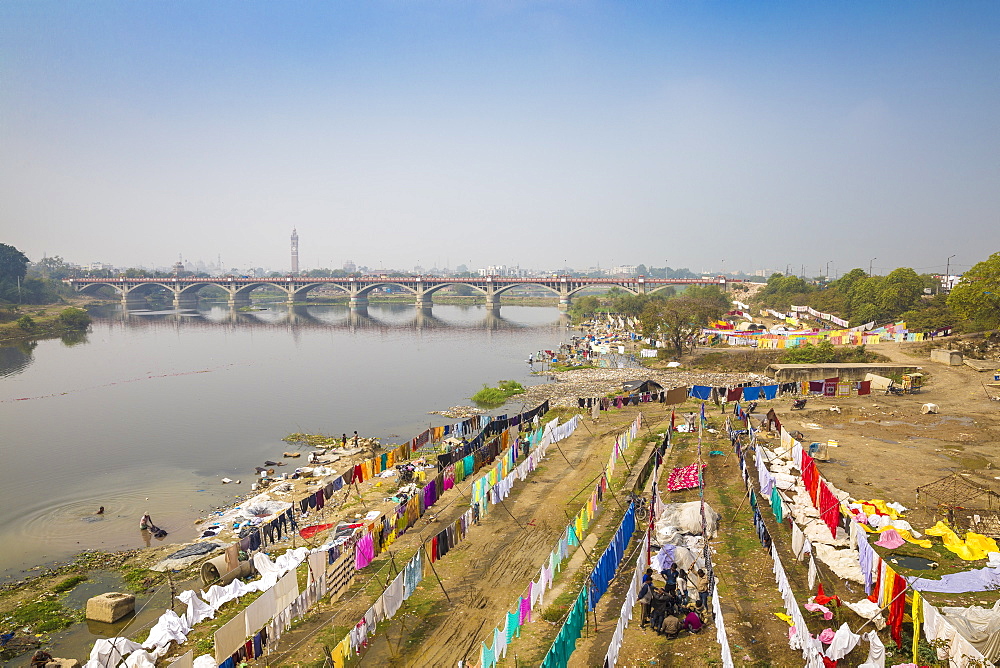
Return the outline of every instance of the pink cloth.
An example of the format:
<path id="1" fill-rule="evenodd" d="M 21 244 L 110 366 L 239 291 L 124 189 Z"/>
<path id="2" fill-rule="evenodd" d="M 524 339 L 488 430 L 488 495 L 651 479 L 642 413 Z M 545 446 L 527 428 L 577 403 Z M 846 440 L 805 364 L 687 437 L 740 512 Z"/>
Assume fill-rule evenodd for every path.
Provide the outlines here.
<path id="1" fill-rule="evenodd" d="M 699 473 L 697 464 L 693 464 L 683 467 L 673 468 L 669 476 L 667 486 L 670 491 L 676 491 L 697 488 L 699 484 Z"/>
<path id="2" fill-rule="evenodd" d="M 828 645 L 832 641 L 835 636 L 835 633 L 832 628 L 826 628 L 821 632 L 819 636 L 819 640 Z"/>
<path id="3" fill-rule="evenodd" d="M 824 620 L 831 620 L 833 616 L 832 612 L 826 607 L 811 601 L 804 605 L 805 609 L 812 612 L 822 612 Z M 831 638 L 833 632 L 831 630 Z"/>
<path id="4" fill-rule="evenodd" d="M 905 544 L 905 542 L 898 532 L 894 528 L 889 528 L 882 532 L 879 540 L 874 544 L 879 546 L 891 549 L 897 548 Z"/>
<path id="5" fill-rule="evenodd" d="M 357 543 L 355 556 L 356 564 L 356 570 L 360 570 L 370 564 L 374 557 L 374 546 L 371 534 L 365 533 Z"/>
<path id="6" fill-rule="evenodd" d="M 520 624 L 524 624 L 530 621 L 531 605 L 530 601 L 532 587 L 533 583 L 529 582 L 528 591 L 528 596 L 520 599 Z"/>

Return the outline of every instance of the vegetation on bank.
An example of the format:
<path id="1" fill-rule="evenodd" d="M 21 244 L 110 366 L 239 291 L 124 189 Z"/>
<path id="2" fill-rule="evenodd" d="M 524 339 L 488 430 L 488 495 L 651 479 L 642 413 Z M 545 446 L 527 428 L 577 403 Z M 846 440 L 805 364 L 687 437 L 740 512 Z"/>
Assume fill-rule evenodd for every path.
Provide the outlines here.
<path id="1" fill-rule="evenodd" d="M 67 339 L 68 344 L 80 342 L 91 323 L 91 318 L 85 310 L 76 307 L 40 309 L 32 309 L 30 313 L 9 305 L 5 310 L 0 310 L 0 341 L 18 340 L 62 336 Z"/>
<path id="2" fill-rule="evenodd" d="M 832 313 L 850 321 L 853 326 L 872 321 L 882 323 L 904 319 L 911 331 L 929 331 L 950 327 L 962 332 L 974 332 L 1000 327 L 1000 251 L 970 268 L 950 292 L 943 292 L 940 277 L 932 274 L 920 274 L 908 267 L 897 268 L 885 276 L 870 275 L 857 267 L 833 282 L 821 276 L 811 281 L 778 273 L 772 275 L 754 302 L 762 307 L 786 310 L 791 304 L 808 306 L 825 313 Z"/>
<path id="3" fill-rule="evenodd" d="M 471 397 L 472 401 L 479 405 L 489 407 L 497 407 L 502 405 L 511 397 L 525 392 L 524 387 L 516 381 L 510 380 L 500 380 L 496 388 L 492 388 L 485 384 L 481 390 Z"/>

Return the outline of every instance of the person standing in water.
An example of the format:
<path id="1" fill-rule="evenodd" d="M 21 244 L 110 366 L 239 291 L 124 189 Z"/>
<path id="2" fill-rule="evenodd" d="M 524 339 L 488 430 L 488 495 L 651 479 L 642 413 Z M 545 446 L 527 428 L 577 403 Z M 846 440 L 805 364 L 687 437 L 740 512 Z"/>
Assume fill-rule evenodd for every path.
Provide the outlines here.
<path id="1" fill-rule="evenodd" d="M 139 524 L 139 530 L 149 530 L 151 531 L 155 529 L 155 525 L 153 524 L 150 516 L 147 511 L 142 517 Z"/>

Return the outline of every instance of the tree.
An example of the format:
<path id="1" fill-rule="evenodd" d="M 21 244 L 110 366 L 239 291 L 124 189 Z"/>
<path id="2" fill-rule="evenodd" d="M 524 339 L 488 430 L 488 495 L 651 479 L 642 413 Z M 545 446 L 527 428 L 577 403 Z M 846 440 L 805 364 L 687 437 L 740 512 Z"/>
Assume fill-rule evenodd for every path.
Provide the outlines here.
<path id="1" fill-rule="evenodd" d="M 60 313 L 59 318 L 60 322 L 66 327 L 70 329 L 81 330 L 85 330 L 91 323 L 91 318 L 85 310 L 71 307 L 65 309 Z"/>
<path id="2" fill-rule="evenodd" d="M 974 330 L 994 329 L 1000 326 L 1000 252 L 991 254 L 988 259 L 974 265 L 969 271 L 964 273 L 960 281 L 947 297 L 947 304 L 960 318 L 965 319 Z"/>
<path id="3" fill-rule="evenodd" d="M 927 332 L 948 327 L 954 327 L 958 322 L 958 318 L 947 303 L 947 296 L 943 294 L 938 294 L 914 308 L 901 314 L 900 319 L 906 322 L 909 331 Z"/>
<path id="4" fill-rule="evenodd" d="M 60 256 L 46 257 L 39 261 L 31 264 L 29 268 L 29 273 L 46 279 L 59 280 L 69 278 L 75 275 L 76 270 Z"/>
<path id="5" fill-rule="evenodd" d="M 649 300 L 640 317 L 644 336 L 653 336 L 666 339 L 673 345 L 678 355 L 683 354 L 684 342 L 695 335 L 712 320 L 719 318 L 727 309 L 721 306 L 713 299 L 709 297 L 688 295 L 686 291 L 683 295 L 669 299 Z"/>
<path id="6" fill-rule="evenodd" d="M 9 245 L 0 243 L 0 281 L 5 281 L 16 282 L 24 279 L 27 271 L 28 259 L 21 251 L 14 247 Z"/>
<path id="7" fill-rule="evenodd" d="M 570 315 L 579 320 L 585 320 L 593 317 L 601 307 L 601 301 L 597 296 L 591 295 L 587 295 L 573 300 L 570 306 L 569 311 Z"/>
<path id="8" fill-rule="evenodd" d="M 878 298 L 878 304 L 881 310 L 880 315 L 887 319 L 893 319 L 912 307 L 923 295 L 924 281 L 913 269 L 901 267 L 894 270 L 883 280 Z"/>
<path id="9" fill-rule="evenodd" d="M 644 264 L 641 264 L 636 267 L 635 275 L 640 276 L 649 276 L 649 271 Z"/>

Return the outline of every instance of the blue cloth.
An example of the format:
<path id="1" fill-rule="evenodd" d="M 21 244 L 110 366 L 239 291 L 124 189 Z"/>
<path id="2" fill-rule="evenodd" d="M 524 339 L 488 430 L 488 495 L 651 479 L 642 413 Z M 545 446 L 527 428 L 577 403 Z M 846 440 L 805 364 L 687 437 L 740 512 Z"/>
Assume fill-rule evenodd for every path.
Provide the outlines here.
<path id="1" fill-rule="evenodd" d="M 755 401 L 759 400 L 761 387 L 744 387 L 743 390 L 743 398 L 748 401 Z"/>
<path id="2" fill-rule="evenodd" d="M 588 603 L 588 609 L 593 610 L 600 598 L 606 591 L 618 568 L 630 540 L 635 531 L 635 506 L 633 502 L 629 507 L 618 529 L 611 542 L 599 559 L 597 564 L 590 577 L 591 585 Z"/>
<path id="3" fill-rule="evenodd" d="M 710 399 L 712 387 L 706 386 L 698 386 L 696 385 L 691 387 L 690 392 L 690 396 L 701 400 L 706 401 Z"/>
<path id="4" fill-rule="evenodd" d="M 764 398 L 768 400 L 774 400 L 777 396 L 779 385 L 774 385 L 770 386 L 766 386 L 762 387 Z"/>

